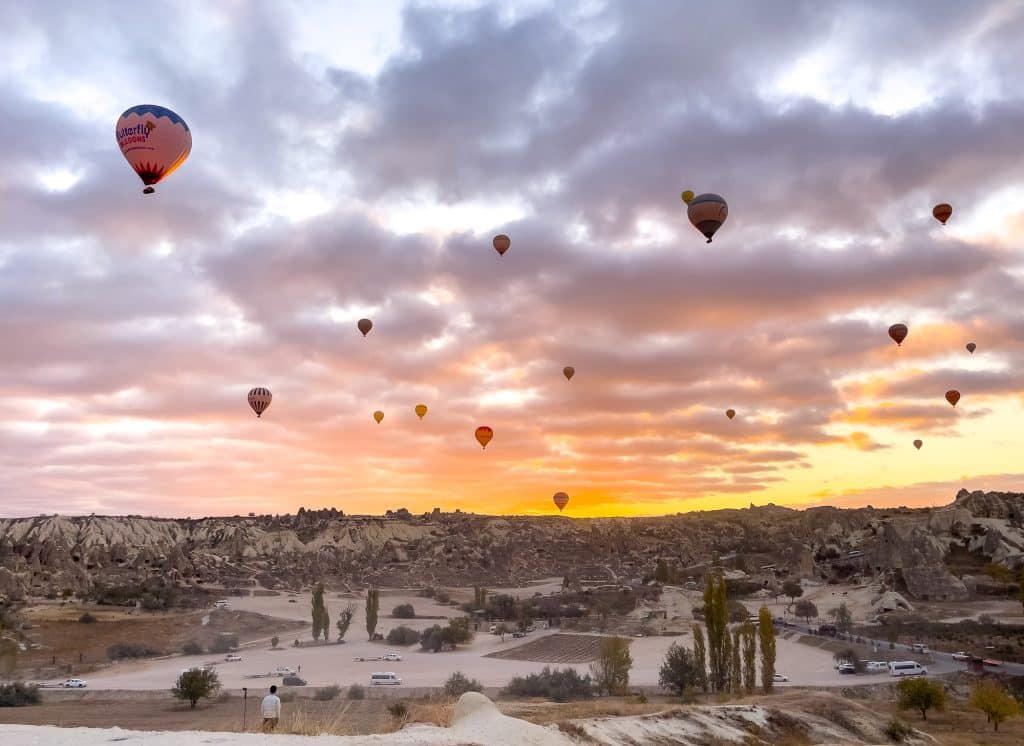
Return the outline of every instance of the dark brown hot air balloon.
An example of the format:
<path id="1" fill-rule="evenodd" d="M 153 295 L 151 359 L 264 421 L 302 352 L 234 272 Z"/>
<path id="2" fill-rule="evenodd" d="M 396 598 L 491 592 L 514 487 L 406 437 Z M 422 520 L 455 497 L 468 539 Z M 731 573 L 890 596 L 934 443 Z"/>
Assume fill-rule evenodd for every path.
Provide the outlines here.
<path id="1" fill-rule="evenodd" d="M 946 203 L 941 203 L 934 206 L 932 213 L 934 218 L 944 225 L 952 214 L 953 210 L 952 206 Z"/>
<path id="2" fill-rule="evenodd" d="M 717 194 L 707 193 L 699 195 L 688 201 L 687 213 L 691 224 L 707 238 L 707 243 L 711 243 L 714 235 L 727 219 L 728 213 L 728 206 L 724 199 Z"/>
<path id="3" fill-rule="evenodd" d="M 975 343 L 974 342 L 970 342 L 966 345 L 966 349 L 972 354 L 974 353 L 977 347 Z"/>
<path id="4" fill-rule="evenodd" d="M 493 239 L 492 244 L 494 248 L 501 256 L 510 248 L 510 238 L 504 234 L 498 234 Z"/>
<path id="5" fill-rule="evenodd" d="M 475 432 L 476 439 L 481 445 L 484 450 L 493 437 L 493 429 L 487 426 L 479 426 Z"/>
<path id="6" fill-rule="evenodd" d="M 913 444 L 916 449 L 920 450 L 923 444 L 923 440 L 917 439 L 913 441 Z"/>
<path id="7" fill-rule="evenodd" d="M 365 319 L 360 319 L 357 323 L 357 327 L 364 337 L 372 330 L 373 324 L 371 320 L 363 318 Z"/>
<path id="8" fill-rule="evenodd" d="M 735 410 L 730 408 L 731 409 L 727 409 L 725 413 L 728 419 L 732 420 L 734 418 L 736 414 Z"/>
<path id="9" fill-rule="evenodd" d="M 557 506 L 560 512 L 565 508 L 569 501 L 569 496 L 564 492 L 558 492 L 554 494 L 553 499 L 554 504 Z"/>
<path id="10" fill-rule="evenodd" d="M 961 395 L 959 391 L 955 390 L 950 390 L 945 393 L 945 398 L 951 405 L 955 407 L 960 399 Z"/>
<path id="11" fill-rule="evenodd" d="M 889 336 L 900 346 L 908 335 L 908 327 L 904 324 L 898 323 L 890 326 L 888 330 Z"/>
<path id="12" fill-rule="evenodd" d="M 563 368 L 563 374 L 567 380 L 571 380 L 575 373 L 575 368 L 571 366 L 567 366 Z"/>
<path id="13" fill-rule="evenodd" d="M 272 395 L 269 389 L 260 387 L 249 390 L 247 398 L 249 405 L 257 415 L 257 417 L 261 417 L 262 413 L 270 406 L 272 399 Z"/>

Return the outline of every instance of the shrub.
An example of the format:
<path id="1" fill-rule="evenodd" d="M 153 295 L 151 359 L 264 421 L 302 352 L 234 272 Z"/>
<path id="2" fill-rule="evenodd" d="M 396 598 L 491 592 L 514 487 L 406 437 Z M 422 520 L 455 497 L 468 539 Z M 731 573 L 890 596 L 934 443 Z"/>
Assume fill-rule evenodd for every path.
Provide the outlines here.
<path id="1" fill-rule="evenodd" d="M 171 692 L 175 698 L 189 701 L 191 709 L 195 709 L 197 703 L 200 698 L 212 698 L 220 688 L 220 683 L 216 672 L 211 669 L 191 669 L 180 674 Z"/>
<path id="2" fill-rule="evenodd" d="M 414 608 L 412 604 L 400 604 L 393 608 L 392 615 L 394 618 L 407 619 L 411 619 L 416 617 Z"/>
<path id="3" fill-rule="evenodd" d="M 183 645 L 182 652 L 186 655 L 198 655 L 203 653 L 204 651 L 203 647 L 195 640 L 190 640 Z"/>
<path id="4" fill-rule="evenodd" d="M 358 684 L 353 684 L 348 688 L 347 695 L 347 699 L 352 700 L 361 700 L 365 699 L 365 688 Z"/>
<path id="5" fill-rule="evenodd" d="M 330 701 L 335 699 L 340 695 L 341 689 L 339 685 L 331 685 L 331 686 L 319 688 L 314 695 L 314 700 L 319 701 Z"/>
<path id="6" fill-rule="evenodd" d="M 390 630 L 387 635 L 387 641 L 389 644 L 406 646 L 417 644 L 420 640 L 421 636 L 419 631 L 404 626 L 400 626 Z"/>
<path id="7" fill-rule="evenodd" d="M 15 707 L 39 704 L 41 700 L 38 687 L 34 685 L 29 685 L 22 682 L 15 682 L 8 684 L 0 684 L 0 707 Z"/>
<path id="8" fill-rule="evenodd" d="M 238 648 L 239 642 L 238 634 L 232 634 L 220 633 L 210 647 L 210 653 L 226 653 Z"/>
<path id="9" fill-rule="evenodd" d="M 419 596 L 427 598 L 434 598 L 436 594 L 436 590 L 432 587 L 423 587 L 419 592 Z"/>
<path id="10" fill-rule="evenodd" d="M 901 743 L 913 733 L 914 729 L 908 724 L 894 716 L 885 727 L 885 734 L 890 740 L 896 743 Z"/>
<path id="11" fill-rule="evenodd" d="M 78 621 L 79 623 L 88 624 L 97 623 L 97 618 L 89 612 L 85 612 L 79 617 Z"/>
<path id="12" fill-rule="evenodd" d="M 107 650 L 107 657 L 112 660 L 144 658 L 162 655 L 161 651 L 145 643 L 129 643 L 123 642 L 109 646 Z"/>
<path id="13" fill-rule="evenodd" d="M 403 701 L 397 701 L 387 705 L 387 710 L 390 715 L 397 720 L 402 720 L 406 718 L 408 714 L 408 707 Z"/>
<path id="14" fill-rule="evenodd" d="M 450 594 L 446 591 L 442 590 L 438 590 L 435 594 L 435 599 L 438 604 L 445 605 L 451 602 Z"/>
<path id="15" fill-rule="evenodd" d="M 275 635 L 275 636 L 272 637 L 270 641 L 272 649 L 276 649 L 280 641 L 279 637 Z"/>
<path id="16" fill-rule="evenodd" d="M 460 671 L 455 671 L 447 680 L 444 686 L 445 694 L 450 697 L 458 697 L 467 692 L 480 692 L 483 688 L 479 681 L 469 678 Z"/>
<path id="17" fill-rule="evenodd" d="M 540 673 L 531 673 L 524 677 L 513 677 L 506 688 L 507 693 L 514 696 L 531 696 L 542 697 L 559 702 L 565 702 L 571 699 L 588 699 L 594 696 L 594 683 L 589 675 L 581 675 L 573 668 L 555 669 L 545 666 Z"/>

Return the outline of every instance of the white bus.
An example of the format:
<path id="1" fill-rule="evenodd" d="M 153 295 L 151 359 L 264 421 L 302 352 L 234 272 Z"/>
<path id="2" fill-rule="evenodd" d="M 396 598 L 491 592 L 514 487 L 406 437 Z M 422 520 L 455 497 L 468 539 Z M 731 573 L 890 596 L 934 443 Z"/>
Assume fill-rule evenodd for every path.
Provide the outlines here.
<path id="1" fill-rule="evenodd" d="M 392 672 L 376 672 L 371 674 L 371 685 L 398 685 L 402 684 L 402 679 Z"/>
<path id="2" fill-rule="evenodd" d="M 914 661 L 895 661 L 888 664 L 890 675 L 895 677 L 921 675 L 927 674 L 927 668 Z"/>

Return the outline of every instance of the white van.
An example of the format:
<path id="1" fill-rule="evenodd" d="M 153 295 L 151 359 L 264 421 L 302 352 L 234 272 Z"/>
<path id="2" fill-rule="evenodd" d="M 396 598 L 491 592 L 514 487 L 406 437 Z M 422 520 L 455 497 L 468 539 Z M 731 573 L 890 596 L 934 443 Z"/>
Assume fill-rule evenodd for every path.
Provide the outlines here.
<path id="1" fill-rule="evenodd" d="M 402 685 L 402 679 L 392 672 L 376 672 L 371 674 L 371 685 Z"/>
<path id="2" fill-rule="evenodd" d="M 914 661 L 897 661 L 889 663 L 889 669 L 890 675 L 895 677 L 921 675 L 927 674 L 927 668 Z"/>
<path id="3" fill-rule="evenodd" d="M 214 607 L 217 609 L 225 609 L 229 608 L 229 603 L 227 599 L 222 599 L 215 602 Z"/>

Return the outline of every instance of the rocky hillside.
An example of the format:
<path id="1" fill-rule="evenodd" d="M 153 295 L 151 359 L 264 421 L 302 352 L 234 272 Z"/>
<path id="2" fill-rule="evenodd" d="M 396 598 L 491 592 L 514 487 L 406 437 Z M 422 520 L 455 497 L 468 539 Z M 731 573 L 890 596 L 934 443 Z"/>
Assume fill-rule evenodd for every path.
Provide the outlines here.
<path id="1" fill-rule="evenodd" d="M 543 577 L 572 574 L 584 579 L 624 582 L 651 574 L 659 558 L 665 558 L 684 578 L 715 558 L 762 580 L 787 574 L 842 578 L 888 573 L 916 598 L 957 598 L 967 594 L 967 585 L 948 572 L 951 557 L 977 568 L 990 560 L 1013 568 L 1024 563 L 1024 494 L 961 491 L 951 505 L 929 509 L 817 508 L 801 511 L 775 506 L 683 514 L 653 518 L 573 519 L 565 516 L 497 517 L 435 511 L 418 516 L 401 509 L 381 517 L 347 516 L 337 510 L 299 511 L 297 515 L 170 519 L 95 516 L 0 519 L 0 601 L 15 601 L 27 596 L 89 592 L 97 583 L 123 584 L 157 580 L 183 586 L 252 586 L 294 588 L 322 579 L 337 587 L 355 587 L 370 583 L 399 586 L 516 583 Z"/>

